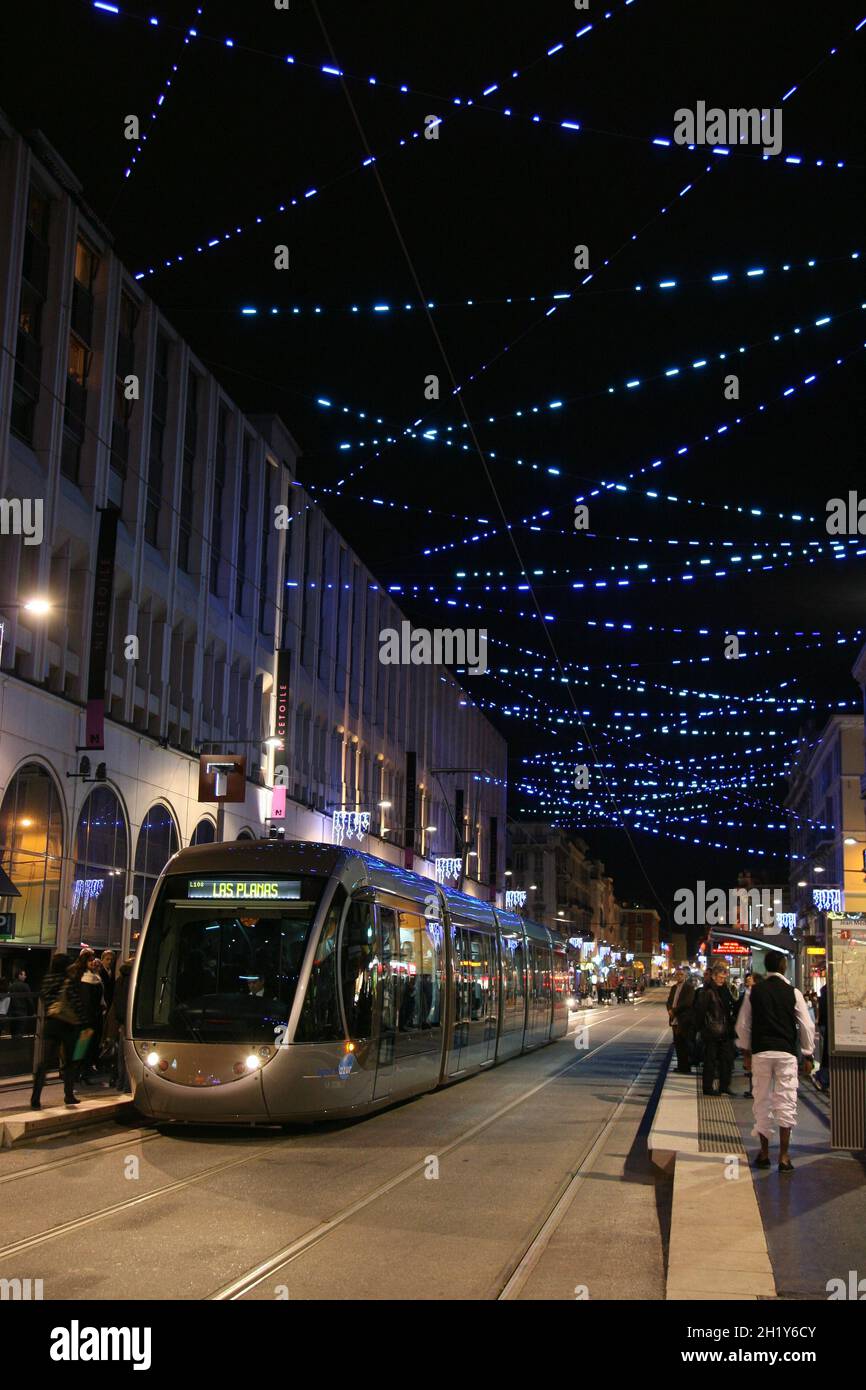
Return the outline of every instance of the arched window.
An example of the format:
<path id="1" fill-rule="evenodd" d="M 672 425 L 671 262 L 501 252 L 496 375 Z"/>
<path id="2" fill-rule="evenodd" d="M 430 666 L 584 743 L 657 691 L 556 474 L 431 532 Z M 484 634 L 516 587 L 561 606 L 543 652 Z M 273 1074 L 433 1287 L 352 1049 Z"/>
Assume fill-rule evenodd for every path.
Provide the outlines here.
<path id="1" fill-rule="evenodd" d="M 213 822 L 206 817 L 198 822 L 193 832 L 190 842 L 190 846 L 213 843 L 215 839 L 215 827 Z"/>
<path id="2" fill-rule="evenodd" d="M 236 837 L 239 840 L 253 840 L 255 837 L 250 829 L 242 829 Z"/>
<path id="3" fill-rule="evenodd" d="M 60 796 L 48 771 L 38 763 L 26 763 L 19 768 L 9 783 L 0 808 L 0 863 L 21 896 L 0 896 L 0 912 L 9 914 L 3 935 L 28 944 L 52 945 L 56 944 L 63 845 L 63 820 Z"/>
<path id="4" fill-rule="evenodd" d="M 90 792 L 79 815 L 76 834 L 75 863 L 72 890 L 70 929 L 68 936 L 70 947 L 85 942 L 92 946 L 120 948 L 123 940 L 123 911 L 128 863 L 128 839 L 125 819 L 119 799 L 111 787 L 104 784 Z"/>
<path id="5" fill-rule="evenodd" d="M 167 806 L 162 803 L 155 803 L 148 811 L 142 823 L 136 848 L 134 869 L 133 892 L 138 901 L 138 927 L 133 929 L 133 936 L 139 931 L 151 893 L 158 877 L 168 860 L 179 848 L 178 836 L 173 816 Z"/>

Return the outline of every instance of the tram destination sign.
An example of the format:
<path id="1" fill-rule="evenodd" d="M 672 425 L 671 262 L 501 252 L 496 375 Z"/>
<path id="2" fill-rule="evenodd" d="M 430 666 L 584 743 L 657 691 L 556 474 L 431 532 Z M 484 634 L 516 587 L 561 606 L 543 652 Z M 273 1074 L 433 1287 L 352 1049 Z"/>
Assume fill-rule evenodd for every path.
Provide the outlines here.
<path id="1" fill-rule="evenodd" d="M 301 880 L 229 879 L 217 879 L 190 879 L 188 887 L 188 897 L 192 899 L 211 900 L 253 901 L 300 900 Z"/>

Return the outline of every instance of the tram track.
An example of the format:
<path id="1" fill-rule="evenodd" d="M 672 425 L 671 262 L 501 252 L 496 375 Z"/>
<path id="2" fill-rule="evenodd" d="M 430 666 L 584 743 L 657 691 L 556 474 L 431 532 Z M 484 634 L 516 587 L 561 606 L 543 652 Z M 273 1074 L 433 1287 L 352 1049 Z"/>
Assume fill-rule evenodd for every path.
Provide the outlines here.
<path id="1" fill-rule="evenodd" d="M 429 1156 L 425 1156 L 342 1209 L 229 1283 L 221 1286 L 205 1297 L 207 1301 L 237 1301 L 252 1291 L 268 1278 L 318 1245 L 352 1218 L 422 1172 Z M 639 1016 L 633 1023 L 571 1061 L 450 1141 L 436 1152 L 435 1157 L 440 1160 L 480 1134 L 582 1063 L 597 1055 L 640 1024 L 644 1020 Z M 653 1055 L 668 1032 L 666 1027 L 653 1048 Z M 560 1041 L 572 1043 L 573 1033 Z M 624 1097 L 617 1108 L 617 1115 L 626 1101 Z M 629 1089 L 629 1093 L 637 1083 L 636 1077 Z M 648 1058 L 641 1070 L 647 1066 Z"/>
<path id="2" fill-rule="evenodd" d="M 160 1133 L 140 1129 L 128 1131 L 124 1137 L 116 1141 L 105 1143 L 98 1139 L 83 1143 L 78 1148 L 76 1153 L 23 1168 L 0 1176 L 0 1185 L 36 1176 L 49 1172 L 120 1149 L 129 1149 L 130 1145 L 149 1142 L 163 1137 Z M 74 1129 L 50 1133 L 45 1139 L 53 1139 L 75 1133 Z"/>
<path id="3" fill-rule="evenodd" d="M 657 1052 L 663 1044 L 669 1045 L 666 1027 L 660 1034 L 637 1074 L 573 1172 L 565 1178 L 559 1194 L 532 1239 L 518 1258 L 511 1273 L 500 1291 L 497 1301 L 510 1301 L 518 1298 L 570 1209 L 580 1189 L 590 1174 L 596 1161 L 603 1151 L 608 1138 L 624 1110 L 632 1094 L 641 1083 L 654 1061 Z"/>

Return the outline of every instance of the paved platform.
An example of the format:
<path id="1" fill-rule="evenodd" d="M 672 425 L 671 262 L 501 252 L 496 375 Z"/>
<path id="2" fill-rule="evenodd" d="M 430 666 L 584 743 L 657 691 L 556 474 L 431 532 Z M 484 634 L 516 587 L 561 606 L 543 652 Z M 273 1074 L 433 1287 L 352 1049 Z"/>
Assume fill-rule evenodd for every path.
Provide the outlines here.
<path id="1" fill-rule="evenodd" d="M 669 1068 L 647 1144 L 655 1167 L 674 1176 L 666 1288 L 666 1300 L 752 1300 L 777 1297 L 772 1266 L 753 1182 L 731 1098 L 724 1096 L 704 1097 L 700 1092 L 700 1076 L 680 1074 Z"/>
<path id="2" fill-rule="evenodd" d="M 81 1102 L 78 1106 L 66 1107 L 63 1102 L 63 1086 L 58 1082 L 46 1084 L 42 1094 L 42 1110 L 36 1111 L 29 1108 L 30 1084 L 15 1089 L 7 1088 L 0 1091 L 0 1149 L 9 1148 L 17 1143 L 55 1133 L 83 1128 L 107 1120 L 132 1107 L 131 1097 L 106 1087 L 82 1087 L 77 1091 Z"/>

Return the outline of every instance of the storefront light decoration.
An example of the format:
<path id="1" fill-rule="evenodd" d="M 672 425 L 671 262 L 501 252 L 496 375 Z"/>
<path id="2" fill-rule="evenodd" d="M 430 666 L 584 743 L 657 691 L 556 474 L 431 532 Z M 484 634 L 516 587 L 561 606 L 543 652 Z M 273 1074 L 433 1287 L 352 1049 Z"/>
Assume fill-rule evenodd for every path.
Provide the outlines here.
<path id="1" fill-rule="evenodd" d="M 797 923 L 797 916 L 796 912 L 780 912 L 775 914 L 775 921 L 780 929 L 789 933 L 793 933 L 796 929 Z"/>
<path id="2" fill-rule="evenodd" d="M 369 833 L 371 821 L 371 813 L 367 811 L 340 811 L 333 812 L 333 843 L 342 844 L 344 835 L 349 839 L 356 838 L 360 840 L 365 834 Z"/>
<path id="3" fill-rule="evenodd" d="M 838 888 L 813 888 L 812 893 L 814 906 L 819 911 L 843 912 L 843 897 L 842 890 Z"/>
<path id="4" fill-rule="evenodd" d="M 461 857 L 437 856 L 435 860 L 435 874 L 437 882 L 444 883 L 450 880 L 459 881 L 462 870 L 462 861 Z"/>
<path id="5" fill-rule="evenodd" d="M 505 904 L 506 910 L 517 910 L 526 904 L 527 896 L 527 890 L 506 890 L 505 899 Z"/>
<path id="6" fill-rule="evenodd" d="M 90 900 L 99 896 L 104 888 L 105 879 L 90 879 L 74 880 L 73 885 L 73 893 L 72 906 L 74 912 L 81 903 L 86 907 Z"/>

